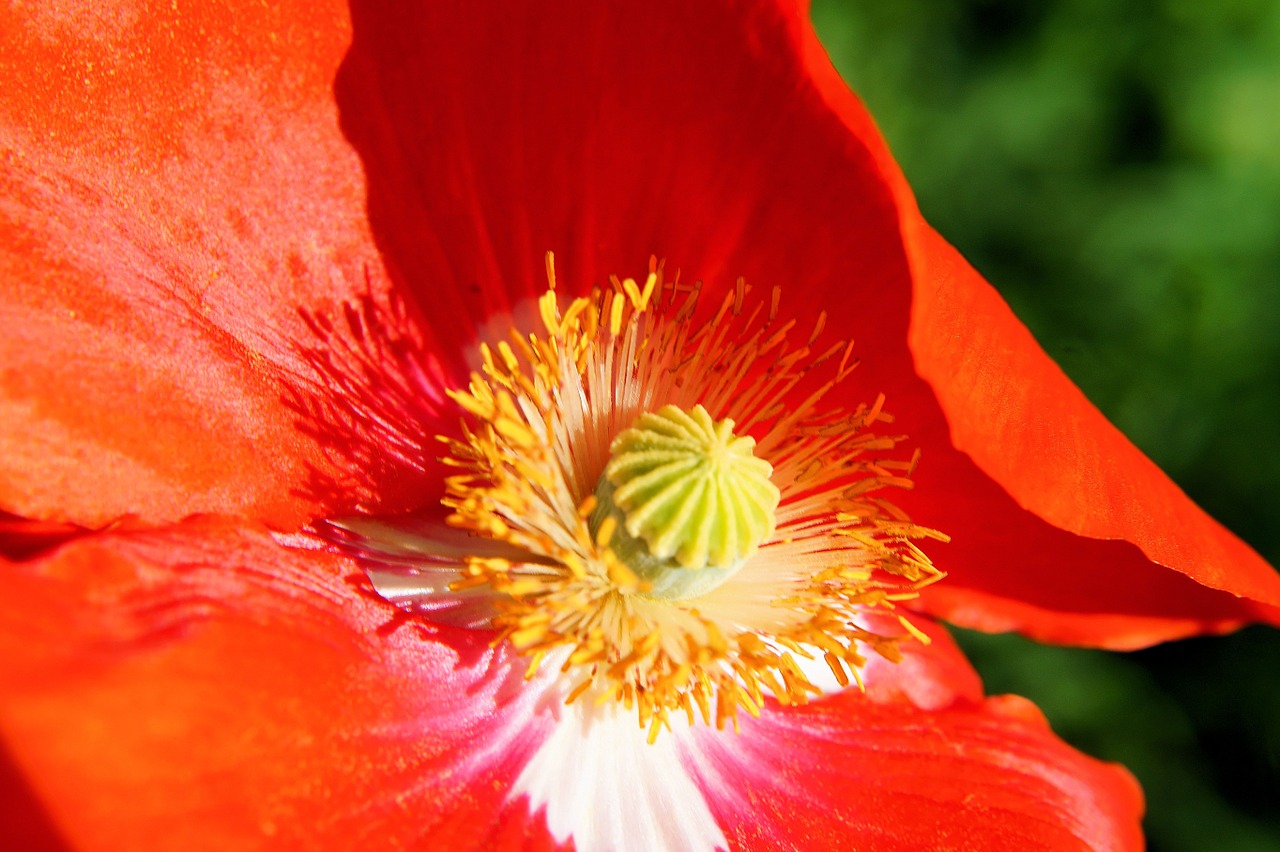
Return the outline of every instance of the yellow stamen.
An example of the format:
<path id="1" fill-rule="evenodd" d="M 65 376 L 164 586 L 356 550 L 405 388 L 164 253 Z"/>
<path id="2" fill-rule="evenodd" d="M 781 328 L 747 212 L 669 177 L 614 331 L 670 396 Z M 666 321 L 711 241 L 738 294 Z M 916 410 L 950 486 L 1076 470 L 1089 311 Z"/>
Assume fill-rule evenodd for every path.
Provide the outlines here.
<path id="1" fill-rule="evenodd" d="M 566 701 L 616 702 L 633 709 L 651 739 L 670 726 L 671 714 L 736 728 L 739 709 L 755 716 L 769 696 L 785 704 L 803 703 L 817 692 L 792 655 L 823 660 L 841 684 L 859 683 L 864 650 L 893 660 L 903 639 L 928 640 L 893 608 L 942 575 L 911 540 L 947 537 L 913 523 L 878 492 L 909 485 L 915 462 L 884 457 L 901 439 L 871 431 L 889 421 L 883 396 L 848 413 L 818 407 L 855 369 L 851 343 L 839 341 L 811 354 L 827 322 L 823 313 L 799 347 L 788 345 L 797 323 L 779 321 L 780 289 L 761 306 L 741 279 L 707 321 L 695 321 L 701 288 L 667 280 L 655 261 L 641 285 L 628 277 L 560 307 L 552 257 L 547 255 L 548 292 L 537 303 L 543 331 L 480 347 L 482 370 L 452 395 L 468 418 L 459 437 L 447 439 L 449 523 L 529 553 L 529 560 L 469 558 L 454 587 L 493 591 L 495 635 L 531 659 L 526 673 L 532 678 L 552 658 L 569 684 Z M 687 574 L 707 574 L 733 567 L 720 585 L 664 596 L 663 579 L 637 567 L 629 538 Z M 820 381 L 813 367 L 830 361 L 832 376 Z"/>

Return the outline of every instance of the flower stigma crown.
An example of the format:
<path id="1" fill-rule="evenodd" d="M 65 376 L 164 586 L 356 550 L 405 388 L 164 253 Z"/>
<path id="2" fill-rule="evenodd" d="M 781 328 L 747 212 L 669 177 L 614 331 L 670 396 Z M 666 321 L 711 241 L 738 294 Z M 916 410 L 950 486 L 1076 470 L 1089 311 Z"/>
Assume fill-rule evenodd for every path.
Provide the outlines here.
<path id="1" fill-rule="evenodd" d="M 655 413 L 645 413 L 611 442 L 609 461 L 595 491 L 597 504 L 589 525 L 598 536 L 605 523 L 617 524 L 604 534 L 612 551 L 648 585 L 648 593 L 663 598 L 690 598 L 709 591 L 734 574 L 774 527 L 779 491 L 770 480 L 773 466 L 753 454 L 754 439 L 733 434 L 733 420 L 714 421 L 700 403 L 689 412 L 670 404 Z"/>
<path id="2" fill-rule="evenodd" d="M 480 369 L 450 395 L 465 412 L 461 433 L 446 441 L 448 523 L 493 546 L 474 548 L 448 592 L 486 599 L 495 637 L 528 658 L 526 677 L 554 665 L 568 703 L 583 700 L 633 707 L 651 742 L 678 712 L 689 720 L 737 727 L 739 709 L 756 715 L 767 694 L 783 705 L 805 702 L 818 691 L 809 662 L 823 663 L 841 686 L 858 683 L 869 652 L 897 662 L 903 640 L 929 641 L 896 607 L 942 576 L 914 542 L 948 537 L 915 523 L 879 493 L 885 488 L 910 486 L 916 458 L 889 455 L 903 438 L 876 434 L 874 426 L 891 423 L 882 397 L 849 411 L 820 408 L 822 398 L 854 370 L 851 341 L 816 348 L 827 318 L 822 313 L 802 346 L 790 342 L 796 322 L 779 320 L 779 288 L 766 303 L 754 301 L 741 278 L 712 311 L 702 308 L 700 287 L 667 280 L 655 259 L 644 281 L 613 278 L 608 286 L 560 304 L 552 255 L 547 254 L 548 289 L 537 303 L 543 330 L 480 346 Z"/>

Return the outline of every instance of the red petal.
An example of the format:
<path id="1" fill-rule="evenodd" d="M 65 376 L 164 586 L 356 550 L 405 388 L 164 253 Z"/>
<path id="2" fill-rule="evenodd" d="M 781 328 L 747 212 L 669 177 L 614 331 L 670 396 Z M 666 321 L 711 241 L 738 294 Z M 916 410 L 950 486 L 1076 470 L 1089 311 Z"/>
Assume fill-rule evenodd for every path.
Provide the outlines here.
<path id="1" fill-rule="evenodd" d="M 53 825 L 39 800 L 35 798 L 26 781 L 11 760 L 5 750 L 0 750 L 0 837 L 4 838 L 8 848 L 30 852 L 64 852 L 68 847 Z"/>
<path id="2" fill-rule="evenodd" d="M 330 87 L 349 34 L 344 4 L 155 6 L 141 12 L 82 4 L 6 4 L 0 19 L 0 276 L 0 508 L 22 515 L 99 526 L 127 513 L 162 521 L 201 511 L 246 512 L 284 528 L 315 516 L 334 490 L 346 492 L 346 507 L 363 496 L 361 471 L 342 466 L 342 443 L 326 433 L 316 412 L 354 404 L 309 380 L 308 347 L 319 341 L 298 310 L 326 311 L 338 300 L 385 288 L 365 217 L 365 190 L 358 160 L 342 138 Z M 308 480 L 332 481 L 332 488 L 318 494 Z"/>
<path id="3" fill-rule="evenodd" d="M 727 287 L 742 273 L 756 286 L 801 285 L 805 296 L 847 292 L 851 281 L 885 281 L 859 296 L 871 313 L 897 303 L 905 341 L 907 271 L 891 196 L 870 153 L 829 112 L 796 55 L 808 20 L 773 3 L 508 3 L 500 15 L 476 15 L 467 6 L 416 3 L 410 10 L 359 1 L 353 5 L 354 43 L 336 86 L 345 129 L 364 160 L 370 186 L 370 219 L 382 250 L 427 305 L 439 339 L 464 348 L 503 333 L 512 307 L 545 291 L 544 252 L 553 250 L 564 289 L 580 293 L 612 273 L 641 275 L 651 254 L 667 258 L 671 269 Z"/>
<path id="4" fill-rule="evenodd" d="M 952 443 L 969 457 L 951 459 L 921 477 L 921 489 L 938 482 L 940 502 L 950 502 L 964 572 L 958 571 L 932 601 L 934 611 L 956 621 L 990 629 L 1019 629 L 1044 639 L 1132 647 L 1201 631 L 1222 631 L 1256 619 L 1280 624 L 1280 576 L 1264 559 L 1195 505 L 1178 487 L 1103 417 L 1048 357 L 992 288 L 926 225 L 908 214 L 905 226 L 917 277 L 911 340 L 919 371 L 931 384 L 946 415 Z M 976 465 L 1004 490 L 997 490 L 962 471 Z M 940 484 L 946 475 L 961 487 Z M 1195 583 L 1230 594 L 1214 594 Z"/>
<path id="5" fill-rule="evenodd" d="M 582 288 L 614 272 L 635 272 L 653 252 L 685 274 L 726 288 L 739 274 L 763 287 L 784 284 L 784 304 L 830 312 L 829 328 L 856 339 L 864 366 L 829 399 L 850 404 L 886 392 L 898 425 L 925 449 L 916 492 L 900 501 L 921 521 L 953 535 L 956 543 L 933 552 L 952 577 L 924 605 L 969 624 L 1012 627 L 1049 639 L 1126 646 L 1275 617 L 1280 598 L 1280 578 L 1250 550 L 1195 507 L 1083 400 L 989 288 L 922 224 L 906 184 L 866 113 L 833 70 L 798 3 L 757 3 L 509 4 L 501 16 L 477 16 L 461 5 L 423 4 L 409 12 L 358 2 L 353 11 L 356 41 L 337 85 L 345 125 L 369 172 L 371 219 L 380 244 L 423 301 L 437 306 L 436 336 L 461 348 L 541 287 L 543 251 L 555 249 L 563 287 Z"/>
<path id="6" fill-rule="evenodd" d="M 29 559 L 45 551 L 85 534 L 90 531 L 72 524 L 49 521 L 31 521 L 0 511 L 0 559 L 19 560 Z"/>
<path id="7" fill-rule="evenodd" d="M 990 629 L 1016 629 L 1042 639 L 1130 648 L 1197 632 L 1229 630 L 1256 619 L 1280 625 L 1280 573 L 1198 506 L 1100 414 L 1041 348 L 992 287 L 923 221 L 906 181 L 860 103 L 851 95 L 810 31 L 803 48 L 809 72 L 835 112 L 881 166 L 883 179 L 895 194 L 911 275 L 910 345 L 914 366 L 933 392 L 890 405 L 926 451 L 914 501 L 922 519 L 954 535 L 953 545 L 938 556 L 953 574 L 923 601 L 932 611 L 963 624 Z M 947 434 L 931 434 L 916 423 L 946 424 Z"/>
<path id="8" fill-rule="evenodd" d="M 871 654 L 863 671 L 866 694 L 879 703 L 908 702 L 923 710 L 943 709 L 957 702 L 979 702 L 985 696 L 979 676 L 945 628 L 923 617 L 914 616 L 911 624 L 931 639 L 928 643 L 908 641 L 901 645 L 902 661 L 892 663 L 877 655 Z M 883 635 L 894 635 L 902 632 L 896 619 L 881 615 L 866 618 L 867 627 Z"/>
<path id="9" fill-rule="evenodd" d="M 0 724 L 8 743 L 59 827 L 78 848 L 187 848 L 411 846 L 428 836 L 443 848 L 471 848 L 506 838 L 516 825 L 524 841 L 549 844 L 544 828 L 505 802 L 506 789 L 543 734 L 545 724 L 531 720 L 533 691 L 480 634 L 426 628 L 376 596 L 356 568 L 334 556 L 279 547 L 267 535 L 198 519 L 171 530 L 103 535 L 78 540 L 39 562 L 3 566 L 0 614 Z"/>
<path id="10" fill-rule="evenodd" d="M 699 733 L 696 752 L 687 758 L 734 849 L 768 848 L 913 850 L 1141 850 L 1142 794 L 1125 769 L 1088 758 L 1056 739 L 1033 704 L 1013 695 L 984 700 L 962 673 L 966 668 L 944 632 L 932 626 L 933 647 L 913 646 L 903 667 L 882 666 L 865 695 L 851 689 L 801 708 L 767 708 L 759 720 L 744 719 L 740 737 Z M 931 695 L 931 707 L 922 708 L 912 693 Z"/>

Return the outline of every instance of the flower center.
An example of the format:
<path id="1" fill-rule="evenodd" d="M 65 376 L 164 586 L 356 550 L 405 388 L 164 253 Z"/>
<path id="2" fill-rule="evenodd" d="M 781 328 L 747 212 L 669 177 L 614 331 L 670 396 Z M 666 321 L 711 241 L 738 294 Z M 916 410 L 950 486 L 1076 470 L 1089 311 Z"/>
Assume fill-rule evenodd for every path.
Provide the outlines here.
<path id="1" fill-rule="evenodd" d="M 672 599 L 692 598 L 711 591 L 737 572 L 765 538 L 773 532 L 780 493 L 770 480 L 772 465 L 754 455 L 755 439 L 733 434 L 733 419 L 714 420 L 700 403 L 687 412 L 673 405 L 642 415 L 610 443 L 610 459 L 594 491 L 598 504 L 590 519 L 590 529 L 597 534 L 606 522 L 617 528 L 606 536 L 610 548 L 649 588 L 649 595 Z"/>
<path id="2" fill-rule="evenodd" d="M 898 438 L 875 431 L 891 421 L 880 398 L 852 409 L 822 408 L 820 402 L 853 372 L 852 343 L 840 341 L 819 348 L 826 315 L 796 341 L 794 321 L 779 320 L 777 288 L 766 303 L 753 303 L 742 280 L 709 311 L 700 307 L 701 287 L 666 281 L 656 261 L 643 283 L 625 278 L 561 305 L 549 254 L 549 291 L 538 301 L 543 330 L 480 346 L 481 369 L 450 395 L 465 412 L 461 434 L 446 441 L 448 523 L 470 535 L 443 548 L 383 542 L 398 555 L 434 551 L 433 562 L 413 568 L 415 584 L 464 602 L 471 615 L 483 600 L 497 642 L 529 657 L 528 676 L 555 665 L 568 703 L 584 697 L 634 708 L 652 739 L 675 712 L 719 726 L 736 722 L 739 709 L 755 715 L 767 694 L 784 704 L 804 702 L 816 692 L 806 660 L 825 665 L 842 686 L 856 680 L 869 652 L 897 661 L 900 641 L 927 640 L 896 608 L 942 576 L 914 541 L 947 536 L 915 524 L 883 495 L 886 489 L 910 487 L 916 456 L 895 457 Z M 386 525 L 345 523 L 344 530 L 386 540 Z"/>

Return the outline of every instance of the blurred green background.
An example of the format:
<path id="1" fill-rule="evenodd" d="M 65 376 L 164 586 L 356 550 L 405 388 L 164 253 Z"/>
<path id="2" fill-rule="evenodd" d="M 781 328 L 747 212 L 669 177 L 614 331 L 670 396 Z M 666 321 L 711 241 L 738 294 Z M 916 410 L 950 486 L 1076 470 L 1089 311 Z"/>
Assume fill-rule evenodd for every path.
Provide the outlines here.
<path id="1" fill-rule="evenodd" d="M 1243 0 L 966 0 L 814 0 L 813 20 L 836 65 L 874 113 L 931 222 L 996 286 L 1051 354 L 1100 408 L 1198 502 L 1280 565 L 1280 281 L 1280 3 Z M 993 692 L 1019 692 L 1040 704 L 1061 736 L 1094 756 L 1124 762 L 1140 777 L 1148 797 L 1147 835 L 1153 852 L 1280 849 L 1280 631 L 1252 628 L 1230 637 L 1184 641 L 1129 655 L 1044 647 L 1017 638 L 964 633 L 959 637 Z"/>

